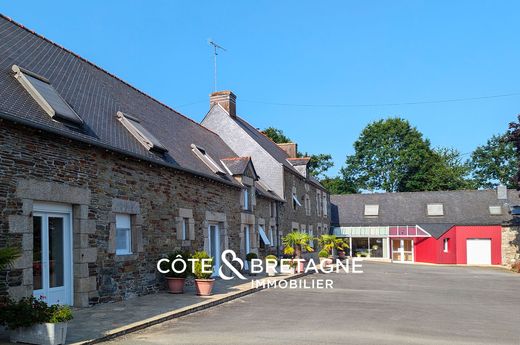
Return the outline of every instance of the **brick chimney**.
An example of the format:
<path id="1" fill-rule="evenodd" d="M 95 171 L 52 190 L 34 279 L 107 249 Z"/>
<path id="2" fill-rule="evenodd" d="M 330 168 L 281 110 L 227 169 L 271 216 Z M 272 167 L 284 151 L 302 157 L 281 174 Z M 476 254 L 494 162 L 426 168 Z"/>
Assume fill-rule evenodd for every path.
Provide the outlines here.
<path id="1" fill-rule="evenodd" d="M 215 104 L 220 104 L 228 113 L 231 117 L 236 118 L 236 96 L 233 92 L 225 90 L 227 91 L 219 91 L 215 92 L 210 95 L 210 108 Z"/>
<path id="2" fill-rule="evenodd" d="M 279 143 L 278 146 L 288 154 L 289 158 L 297 158 L 297 144 L 295 143 Z"/>

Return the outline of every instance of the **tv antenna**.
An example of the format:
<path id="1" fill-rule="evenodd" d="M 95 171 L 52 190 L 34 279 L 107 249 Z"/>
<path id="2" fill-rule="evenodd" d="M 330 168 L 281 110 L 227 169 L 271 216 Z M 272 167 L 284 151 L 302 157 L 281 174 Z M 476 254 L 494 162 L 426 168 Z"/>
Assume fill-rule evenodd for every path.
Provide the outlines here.
<path id="1" fill-rule="evenodd" d="M 213 46 L 214 50 L 214 90 L 216 93 L 217 89 L 217 58 L 219 49 L 223 51 L 227 51 L 225 48 L 219 45 L 212 40 L 210 39 L 208 39 L 208 43 Z"/>

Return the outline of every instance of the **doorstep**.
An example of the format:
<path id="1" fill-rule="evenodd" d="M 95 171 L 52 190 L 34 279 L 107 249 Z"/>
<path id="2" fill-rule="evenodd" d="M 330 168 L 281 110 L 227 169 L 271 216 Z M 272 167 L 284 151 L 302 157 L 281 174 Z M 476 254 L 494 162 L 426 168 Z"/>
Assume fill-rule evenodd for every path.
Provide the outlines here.
<path id="1" fill-rule="evenodd" d="M 144 328 L 215 306 L 261 290 L 261 286 L 257 288 L 252 287 L 251 279 L 263 279 L 264 275 L 253 276 L 248 278 L 249 280 L 245 283 L 236 279 L 228 281 L 217 279 L 211 296 L 196 296 L 194 286 L 187 286 L 184 294 L 170 294 L 165 292 L 137 297 L 119 302 L 99 304 L 89 308 L 74 309 L 74 318 L 69 324 L 67 334 L 67 344 L 93 344 L 140 330 Z M 304 272 L 297 274 L 280 274 L 275 277 L 268 277 L 272 280 L 289 280 L 305 276 Z"/>

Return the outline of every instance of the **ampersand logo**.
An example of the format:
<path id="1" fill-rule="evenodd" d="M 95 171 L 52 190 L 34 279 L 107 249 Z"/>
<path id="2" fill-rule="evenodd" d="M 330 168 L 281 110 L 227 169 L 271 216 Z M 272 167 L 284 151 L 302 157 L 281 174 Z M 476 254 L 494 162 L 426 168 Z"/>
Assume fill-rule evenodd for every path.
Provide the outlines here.
<path id="1" fill-rule="evenodd" d="M 221 258 L 223 265 L 219 269 L 219 276 L 224 280 L 229 280 L 233 279 L 233 275 L 227 276 L 223 271 L 224 266 L 228 267 L 233 274 L 237 277 L 243 280 L 247 279 L 233 266 L 232 262 L 237 262 L 242 270 L 244 266 L 244 263 L 242 259 L 238 258 L 233 250 L 228 249 L 222 253 Z M 231 257 L 231 261 L 229 261 L 227 257 L 228 253 Z"/>

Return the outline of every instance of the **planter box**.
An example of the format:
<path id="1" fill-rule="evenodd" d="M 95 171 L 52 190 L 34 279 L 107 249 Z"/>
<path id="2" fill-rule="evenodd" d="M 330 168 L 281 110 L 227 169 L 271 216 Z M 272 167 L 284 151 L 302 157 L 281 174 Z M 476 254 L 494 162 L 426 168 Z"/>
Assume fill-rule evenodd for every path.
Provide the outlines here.
<path id="1" fill-rule="evenodd" d="M 47 323 L 37 324 L 30 327 L 14 329 L 10 331 L 10 341 L 14 343 L 22 343 L 46 345 L 54 345 L 65 344 L 67 329 L 67 322 L 61 323 Z"/>

